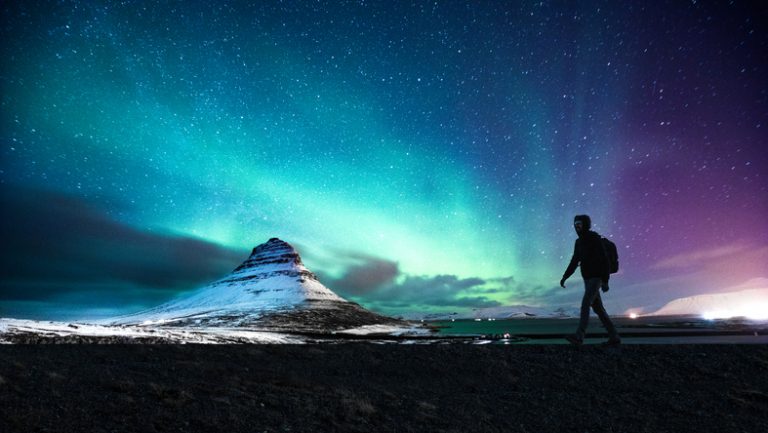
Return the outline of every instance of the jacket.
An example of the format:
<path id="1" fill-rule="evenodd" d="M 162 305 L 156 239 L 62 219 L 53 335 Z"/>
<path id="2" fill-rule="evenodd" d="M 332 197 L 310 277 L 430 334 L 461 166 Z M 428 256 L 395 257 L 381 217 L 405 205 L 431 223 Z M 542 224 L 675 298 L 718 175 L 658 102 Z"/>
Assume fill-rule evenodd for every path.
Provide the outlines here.
<path id="1" fill-rule="evenodd" d="M 566 279 L 574 273 L 578 266 L 581 270 L 581 274 L 584 279 L 595 278 L 600 277 L 606 284 L 609 280 L 609 262 L 605 248 L 603 244 L 601 235 L 595 232 L 590 230 L 575 240 L 574 252 L 569 264 L 562 278 Z"/>

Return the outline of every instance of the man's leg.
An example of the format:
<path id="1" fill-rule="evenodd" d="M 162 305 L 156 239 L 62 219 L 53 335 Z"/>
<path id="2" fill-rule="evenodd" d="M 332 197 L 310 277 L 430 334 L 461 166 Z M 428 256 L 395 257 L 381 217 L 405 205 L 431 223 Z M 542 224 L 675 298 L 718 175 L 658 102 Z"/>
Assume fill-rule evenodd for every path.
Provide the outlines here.
<path id="1" fill-rule="evenodd" d="M 614 325 L 613 324 L 603 305 L 599 291 L 593 301 L 592 307 L 594 311 L 598 316 L 609 335 L 610 340 L 619 340 L 619 336 Z"/>
<path id="2" fill-rule="evenodd" d="M 585 280 L 585 289 L 580 312 L 580 321 L 575 335 L 578 340 L 583 340 L 589 320 L 590 308 L 594 301 L 595 297 L 599 295 L 599 291 L 601 284 L 601 278 L 591 278 Z"/>

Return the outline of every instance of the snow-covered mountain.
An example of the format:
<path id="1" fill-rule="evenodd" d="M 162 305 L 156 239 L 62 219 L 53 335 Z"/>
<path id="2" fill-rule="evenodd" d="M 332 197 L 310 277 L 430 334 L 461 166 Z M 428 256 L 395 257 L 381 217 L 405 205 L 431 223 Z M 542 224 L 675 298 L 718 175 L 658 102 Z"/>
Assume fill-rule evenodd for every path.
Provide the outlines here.
<path id="1" fill-rule="evenodd" d="M 326 331 L 361 326 L 398 323 L 396 319 L 378 315 L 342 298 L 318 281 L 317 276 L 305 267 L 297 251 L 289 244 L 277 238 L 272 239 L 254 248 L 251 255 L 230 274 L 181 298 L 144 311 L 107 321 L 111 325 L 142 325 L 263 328 L 287 330 Z"/>
<path id="2" fill-rule="evenodd" d="M 492 318 L 495 319 L 532 318 L 568 318 L 578 316 L 578 310 L 569 311 L 562 308 L 554 309 L 539 307 L 535 307 L 524 305 L 512 305 L 508 306 L 492 307 L 473 310 L 473 318 L 478 319 Z"/>
<path id="3" fill-rule="evenodd" d="M 658 310 L 648 315 L 654 316 L 667 315 L 699 315 L 709 318 L 745 317 L 756 319 L 768 319 L 768 287 L 731 292 L 712 294 L 706 294 L 676 299 L 668 303 Z"/>

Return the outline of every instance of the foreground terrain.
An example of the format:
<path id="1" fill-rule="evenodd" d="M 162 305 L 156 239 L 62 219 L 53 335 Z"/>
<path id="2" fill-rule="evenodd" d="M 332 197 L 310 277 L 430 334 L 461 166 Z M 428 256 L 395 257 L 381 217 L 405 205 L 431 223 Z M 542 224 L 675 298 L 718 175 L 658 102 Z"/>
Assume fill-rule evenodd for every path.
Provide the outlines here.
<path id="1" fill-rule="evenodd" d="M 650 432 L 715 431 L 752 432 L 764 431 L 768 415 L 768 345 L 626 346 L 617 349 L 559 346 L 391 345 L 358 343 L 323 345 L 0 345 L 0 432 L 144 431 L 313 432 L 336 431 L 367 432 L 467 432 L 616 431 Z"/>

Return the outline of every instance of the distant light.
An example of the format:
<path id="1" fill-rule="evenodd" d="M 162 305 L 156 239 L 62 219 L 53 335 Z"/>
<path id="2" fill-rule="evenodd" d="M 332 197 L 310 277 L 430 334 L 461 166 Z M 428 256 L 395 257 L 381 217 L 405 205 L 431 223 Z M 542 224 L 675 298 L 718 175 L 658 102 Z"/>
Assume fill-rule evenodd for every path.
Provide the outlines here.
<path id="1" fill-rule="evenodd" d="M 636 313 L 630 313 L 629 316 L 631 319 L 636 319 L 638 316 L 638 314 Z"/>
<path id="2" fill-rule="evenodd" d="M 706 320 L 726 319 L 738 317 L 744 317 L 750 320 L 768 320 L 768 303 L 755 303 L 757 304 L 744 305 L 737 308 L 716 310 L 708 311 L 703 313 L 702 317 Z"/>

